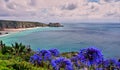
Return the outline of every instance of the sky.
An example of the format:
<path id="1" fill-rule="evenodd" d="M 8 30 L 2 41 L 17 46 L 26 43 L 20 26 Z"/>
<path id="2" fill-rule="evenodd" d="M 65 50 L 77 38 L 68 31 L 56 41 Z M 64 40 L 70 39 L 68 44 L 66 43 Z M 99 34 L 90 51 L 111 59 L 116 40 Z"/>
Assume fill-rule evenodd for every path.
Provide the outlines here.
<path id="1" fill-rule="evenodd" d="M 88 22 L 92 21 L 99 22 L 120 22 L 120 0 L 0 0 L 0 19 L 4 19 L 21 20 L 35 21 L 48 22 L 58 22 L 56 21 L 65 22 Z"/>

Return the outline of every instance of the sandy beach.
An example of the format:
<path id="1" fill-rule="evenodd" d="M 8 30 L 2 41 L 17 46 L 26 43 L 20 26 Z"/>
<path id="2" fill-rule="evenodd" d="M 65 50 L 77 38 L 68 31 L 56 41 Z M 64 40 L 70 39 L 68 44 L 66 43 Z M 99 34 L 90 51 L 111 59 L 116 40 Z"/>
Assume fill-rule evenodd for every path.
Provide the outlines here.
<path id="1" fill-rule="evenodd" d="M 34 27 L 32 28 L 21 28 L 15 29 L 11 28 L 9 29 L 5 29 L 2 31 L 0 31 L 0 37 L 6 36 L 11 34 L 23 31 L 28 30 L 35 29 L 36 28 L 40 28 L 38 27 Z"/>

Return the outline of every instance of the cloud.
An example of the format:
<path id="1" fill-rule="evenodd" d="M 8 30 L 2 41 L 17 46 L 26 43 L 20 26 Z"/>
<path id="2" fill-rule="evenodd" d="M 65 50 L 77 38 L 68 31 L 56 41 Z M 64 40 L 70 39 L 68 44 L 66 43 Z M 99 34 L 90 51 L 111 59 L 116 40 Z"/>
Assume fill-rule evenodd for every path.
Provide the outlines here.
<path id="1" fill-rule="evenodd" d="M 62 10 L 73 10 L 77 8 L 77 5 L 72 3 L 71 4 L 67 4 L 62 7 Z"/>
<path id="2" fill-rule="evenodd" d="M 120 1 L 120 0 L 103 0 L 106 2 L 116 2 Z"/>
<path id="3" fill-rule="evenodd" d="M 16 0 L 0 0 L 0 17 L 26 17 L 43 18 L 50 19 L 51 17 L 54 18 L 59 19 L 63 18 L 64 20 L 64 18 L 71 19 L 98 19 L 96 18 L 100 19 L 104 19 L 109 18 L 119 19 L 120 17 L 120 0 L 18 0 L 20 1 Z"/>
<path id="4" fill-rule="evenodd" d="M 87 0 L 90 2 L 99 2 L 99 0 Z"/>

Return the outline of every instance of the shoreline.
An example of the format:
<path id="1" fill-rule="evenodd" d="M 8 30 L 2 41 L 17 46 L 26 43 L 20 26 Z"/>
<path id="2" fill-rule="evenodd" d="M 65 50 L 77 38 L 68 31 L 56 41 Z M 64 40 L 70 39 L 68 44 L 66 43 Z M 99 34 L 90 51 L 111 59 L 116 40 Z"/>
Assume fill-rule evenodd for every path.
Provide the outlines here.
<path id="1" fill-rule="evenodd" d="M 0 37 L 8 36 L 9 35 L 20 32 L 27 30 L 35 29 L 36 28 L 41 28 L 39 27 L 35 27 L 31 28 L 22 28 L 14 29 L 16 28 L 5 29 L 2 31 L 0 31 L 1 35 L 0 33 Z"/>

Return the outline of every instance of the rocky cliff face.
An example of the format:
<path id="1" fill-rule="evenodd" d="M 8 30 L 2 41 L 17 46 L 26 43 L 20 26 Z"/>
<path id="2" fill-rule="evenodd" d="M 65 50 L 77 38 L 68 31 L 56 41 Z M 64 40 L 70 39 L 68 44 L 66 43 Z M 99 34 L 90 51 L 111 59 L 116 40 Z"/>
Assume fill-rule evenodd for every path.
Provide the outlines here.
<path id="1" fill-rule="evenodd" d="M 9 28 L 25 28 L 38 27 L 42 27 L 49 26 L 47 24 L 38 22 L 34 22 L 20 21 L 10 21 L 4 20 L 0 20 L 0 29 Z"/>

